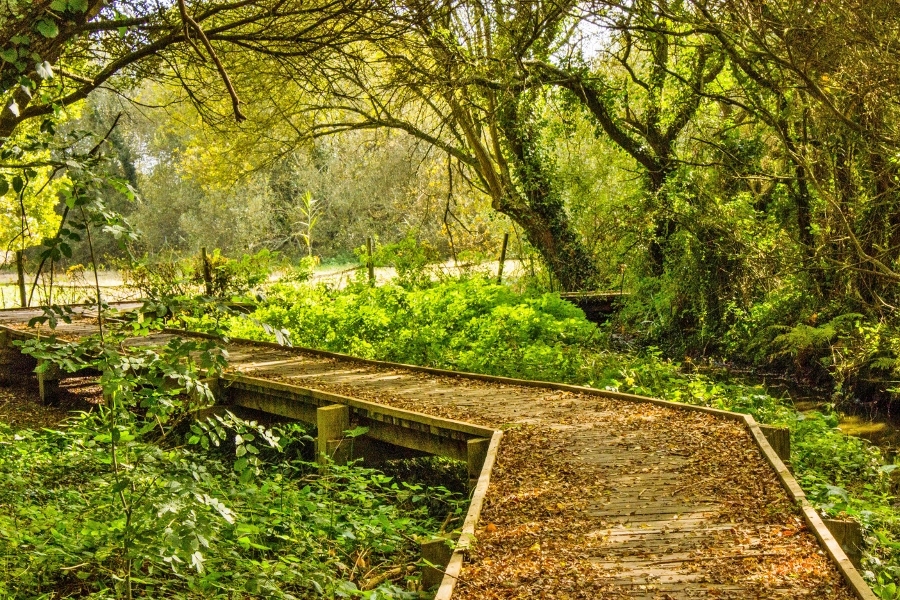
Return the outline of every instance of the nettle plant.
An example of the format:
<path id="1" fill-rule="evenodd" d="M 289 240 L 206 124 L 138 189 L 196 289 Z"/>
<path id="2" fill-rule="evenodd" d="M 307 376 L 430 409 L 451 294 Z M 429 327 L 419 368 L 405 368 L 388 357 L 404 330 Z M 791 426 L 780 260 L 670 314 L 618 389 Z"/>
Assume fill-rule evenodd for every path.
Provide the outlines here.
<path id="1" fill-rule="evenodd" d="M 131 599 L 134 578 L 167 566 L 177 572 L 181 564 L 202 573 L 204 552 L 222 522 L 234 523 L 234 515 L 222 501 L 209 493 L 209 472 L 201 462 L 180 459 L 163 471 L 159 466 L 173 458 L 165 444 L 172 433 L 199 408 L 213 404 L 213 393 L 204 378 L 217 375 L 227 366 L 227 354 L 212 341 L 172 339 L 161 349 L 131 346 L 123 329 L 106 331 L 75 343 L 59 341 L 54 336 L 17 342 L 22 352 L 39 360 L 39 371 L 53 364 L 70 373 L 83 370 L 99 372 L 104 404 L 75 422 L 73 438 L 107 467 L 106 473 L 98 476 L 94 482 L 108 487 L 109 495 L 115 499 L 117 515 L 112 520 L 96 520 L 82 533 L 103 540 L 94 556 L 111 568 L 120 595 Z M 146 325 L 129 325 L 130 334 L 147 334 Z M 50 310 L 53 319 L 69 319 L 64 310 Z"/>

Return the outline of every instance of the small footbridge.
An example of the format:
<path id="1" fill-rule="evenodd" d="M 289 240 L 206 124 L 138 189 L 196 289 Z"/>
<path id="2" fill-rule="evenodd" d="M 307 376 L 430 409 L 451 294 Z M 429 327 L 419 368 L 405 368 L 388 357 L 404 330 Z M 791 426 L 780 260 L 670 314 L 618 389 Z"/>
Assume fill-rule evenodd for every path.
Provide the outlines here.
<path id="1" fill-rule="evenodd" d="M 835 538 L 845 530 L 833 524 L 834 534 L 807 501 L 789 469 L 790 451 L 786 431 L 762 427 L 747 415 L 564 384 L 518 380 L 366 360 L 325 352 L 233 339 L 228 343 L 231 371 L 214 382 L 219 402 L 318 425 L 318 450 L 340 461 L 358 458 L 371 462 L 430 453 L 467 462 L 472 499 L 462 532 L 449 544 L 442 540 L 423 545 L 423 556 L 441 567 L 424 573 L 438 588 L 438 599 L 587 598 L 671 599 L 720 598 L 876 599 L 850 559 L 858 549 Z M 26 376 L 33 368 L 10 343 L 37 334 L 25 325 L 37 310 L 0 311 L 0 369 Z M 73 340 L 96 329 L 87 312 L 82 319 L 58 326 L 57 334 Z M 43 395 L 49 399 L 68 374 L 52 369 L 38 376 Z M 162 344 L 173 337 L 200 335 L 167 329 L 139 341 L 143 344 Z M 349 445 L 342 433 L 359 424 L 368 432 Z"/>

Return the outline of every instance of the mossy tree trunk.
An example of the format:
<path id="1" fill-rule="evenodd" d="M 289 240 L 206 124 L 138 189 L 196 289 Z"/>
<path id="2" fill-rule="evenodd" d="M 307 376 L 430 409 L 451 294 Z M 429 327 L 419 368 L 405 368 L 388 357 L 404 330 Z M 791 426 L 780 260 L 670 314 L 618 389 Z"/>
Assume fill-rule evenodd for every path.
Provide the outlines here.
<path id="1" fill-rule="evenodd" d="M 532 117 L 532 100 L 527 94 L 515 93 L 505 98 L 498 111 L 498 131 L 509 158 L 509 183 L 505 195 L 494 199 L 494 208 L 512 219 L 523 228 L 529 242 L 541 255 L 549 269 L 565 291 L 591 290 L 597 285 L 598 269 L 579 234 L 574 229 L 558 188 L 553 181 L 552 161 L 543 154 Z"/>

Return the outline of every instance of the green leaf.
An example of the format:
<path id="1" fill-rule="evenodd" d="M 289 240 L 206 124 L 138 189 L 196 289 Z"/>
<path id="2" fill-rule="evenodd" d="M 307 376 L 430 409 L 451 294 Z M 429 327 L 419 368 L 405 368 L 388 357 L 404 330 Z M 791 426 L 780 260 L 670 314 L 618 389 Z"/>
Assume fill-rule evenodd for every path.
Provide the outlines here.
<path id="1" fill-rule="evenodd" d="M 344 431 L 344 436 L 351 438 L 355 438 L 364 435 L 369 431 L 369 427 L 358 426 L 353 429 Z"/>
<path id="2" fill-rule="evenodd" d="M 87 11 L 88 5 L 87 0 L 68 0 L 68 7 L 70 11 L 79 13 L 83 13 Z"/>
<path id="3" fill-rule="evenodd" d="M 247 448 L 243 445 L 238 445 L 236 448 L 236 457 L 240 457 L 244 456 L 247 452 Z"/>
<path id="4" fill-rule="evenodd" d="M 54 38 L 60 33 L 56 22 L 50 19 L 42 19 L 36 23 L 35 27 L 36 31 L 46 38 Z"/>
<path id="5" fill-rule="evenodd" d="M 65 0 L 54 0 L 50 5 L 51 9 L 58 12 L 65 12 L 68 7 L 68 2 Z"/>
<path id="6" fill-rule="evenodd" d="M 0 51 L 0 57 L 6 62 L 13 63 L 17 60 L 18 56 L 16 49 L 12 48 L 8 48 Z"/>
<path id="7" fill-rule="evenodd" d="M 17 194 L 21 193 L 24 188 L 24 179 L 20 176 L 15 176 L 12 182 L 12 186 L 14 190 Z"/>
<path id="8" fill-rule="evenodd" d="M 128 479 L 123 479 L 116 483 L 112 487 L 112 493 L 118 493 L 126 489 L 130 483 Z"/>
<path id="9" fill-rule="evenodd" d="M 0 196 L 4 195 L 9 191 L 10 187 L 9 182 L 4 178 L 0 177 Z"/>

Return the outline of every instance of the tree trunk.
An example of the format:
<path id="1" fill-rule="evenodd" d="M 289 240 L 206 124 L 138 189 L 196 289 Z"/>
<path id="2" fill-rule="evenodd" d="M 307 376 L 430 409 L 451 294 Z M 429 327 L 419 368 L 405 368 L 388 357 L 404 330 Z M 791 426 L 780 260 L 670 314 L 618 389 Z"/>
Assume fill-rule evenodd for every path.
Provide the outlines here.
<path id="1" fill-rule="evenodd" d="M 522 227 L 530 244 L 538 250 L 551 272 L 558 280 L 564 291 L 583 291 L 593 289 L 597 282 L 597 267 L 578 236 L 573 230 L 566 214 L 561 210 L 554 210 L 551 203 L 542 203 L 536 207 L 530 202 L 528 206 L 507 206 L 499 209 Z"/>
<path id="2" fill-rule="evenodd" d="M 648 244 L 648 268 L 652 275 L 658 277 L 664 273 L 665 263 L 665 252 L 669 239 L 677 229 L 677 225 L 670 212 L 665 212 L 662 216 L 656 219 L 653 236 Z M 661 167 L 655 170 L 649 170 L 647 176 L 647 188 L 648 198 L 654 201 L 665 200 L 663 188 L 672 169 L 668 167 Z M 660 164 L 668 164 L 668 157 L 664 157 Z"/>
<path id="3" fill-rule="evenodd" d="M 536 133 L 530 121 L 530 108 L 533 104 L 524 94 L 516 93 L 507 98 L 498 110 L 498 124 L 511 158 L 510 165 L 515 182 L 509 182 L 506 198 L 495 198 L 495 208 L 511 218 L 522 227 L 528 240 L 541 254 L 546 264 L 565 291 L 580 291 L 593 289 L 597 285 L 598 269 L 579 235 L 573 228 L 561 197 L 551 178 L 550 167 L 540 148 Z"/>

